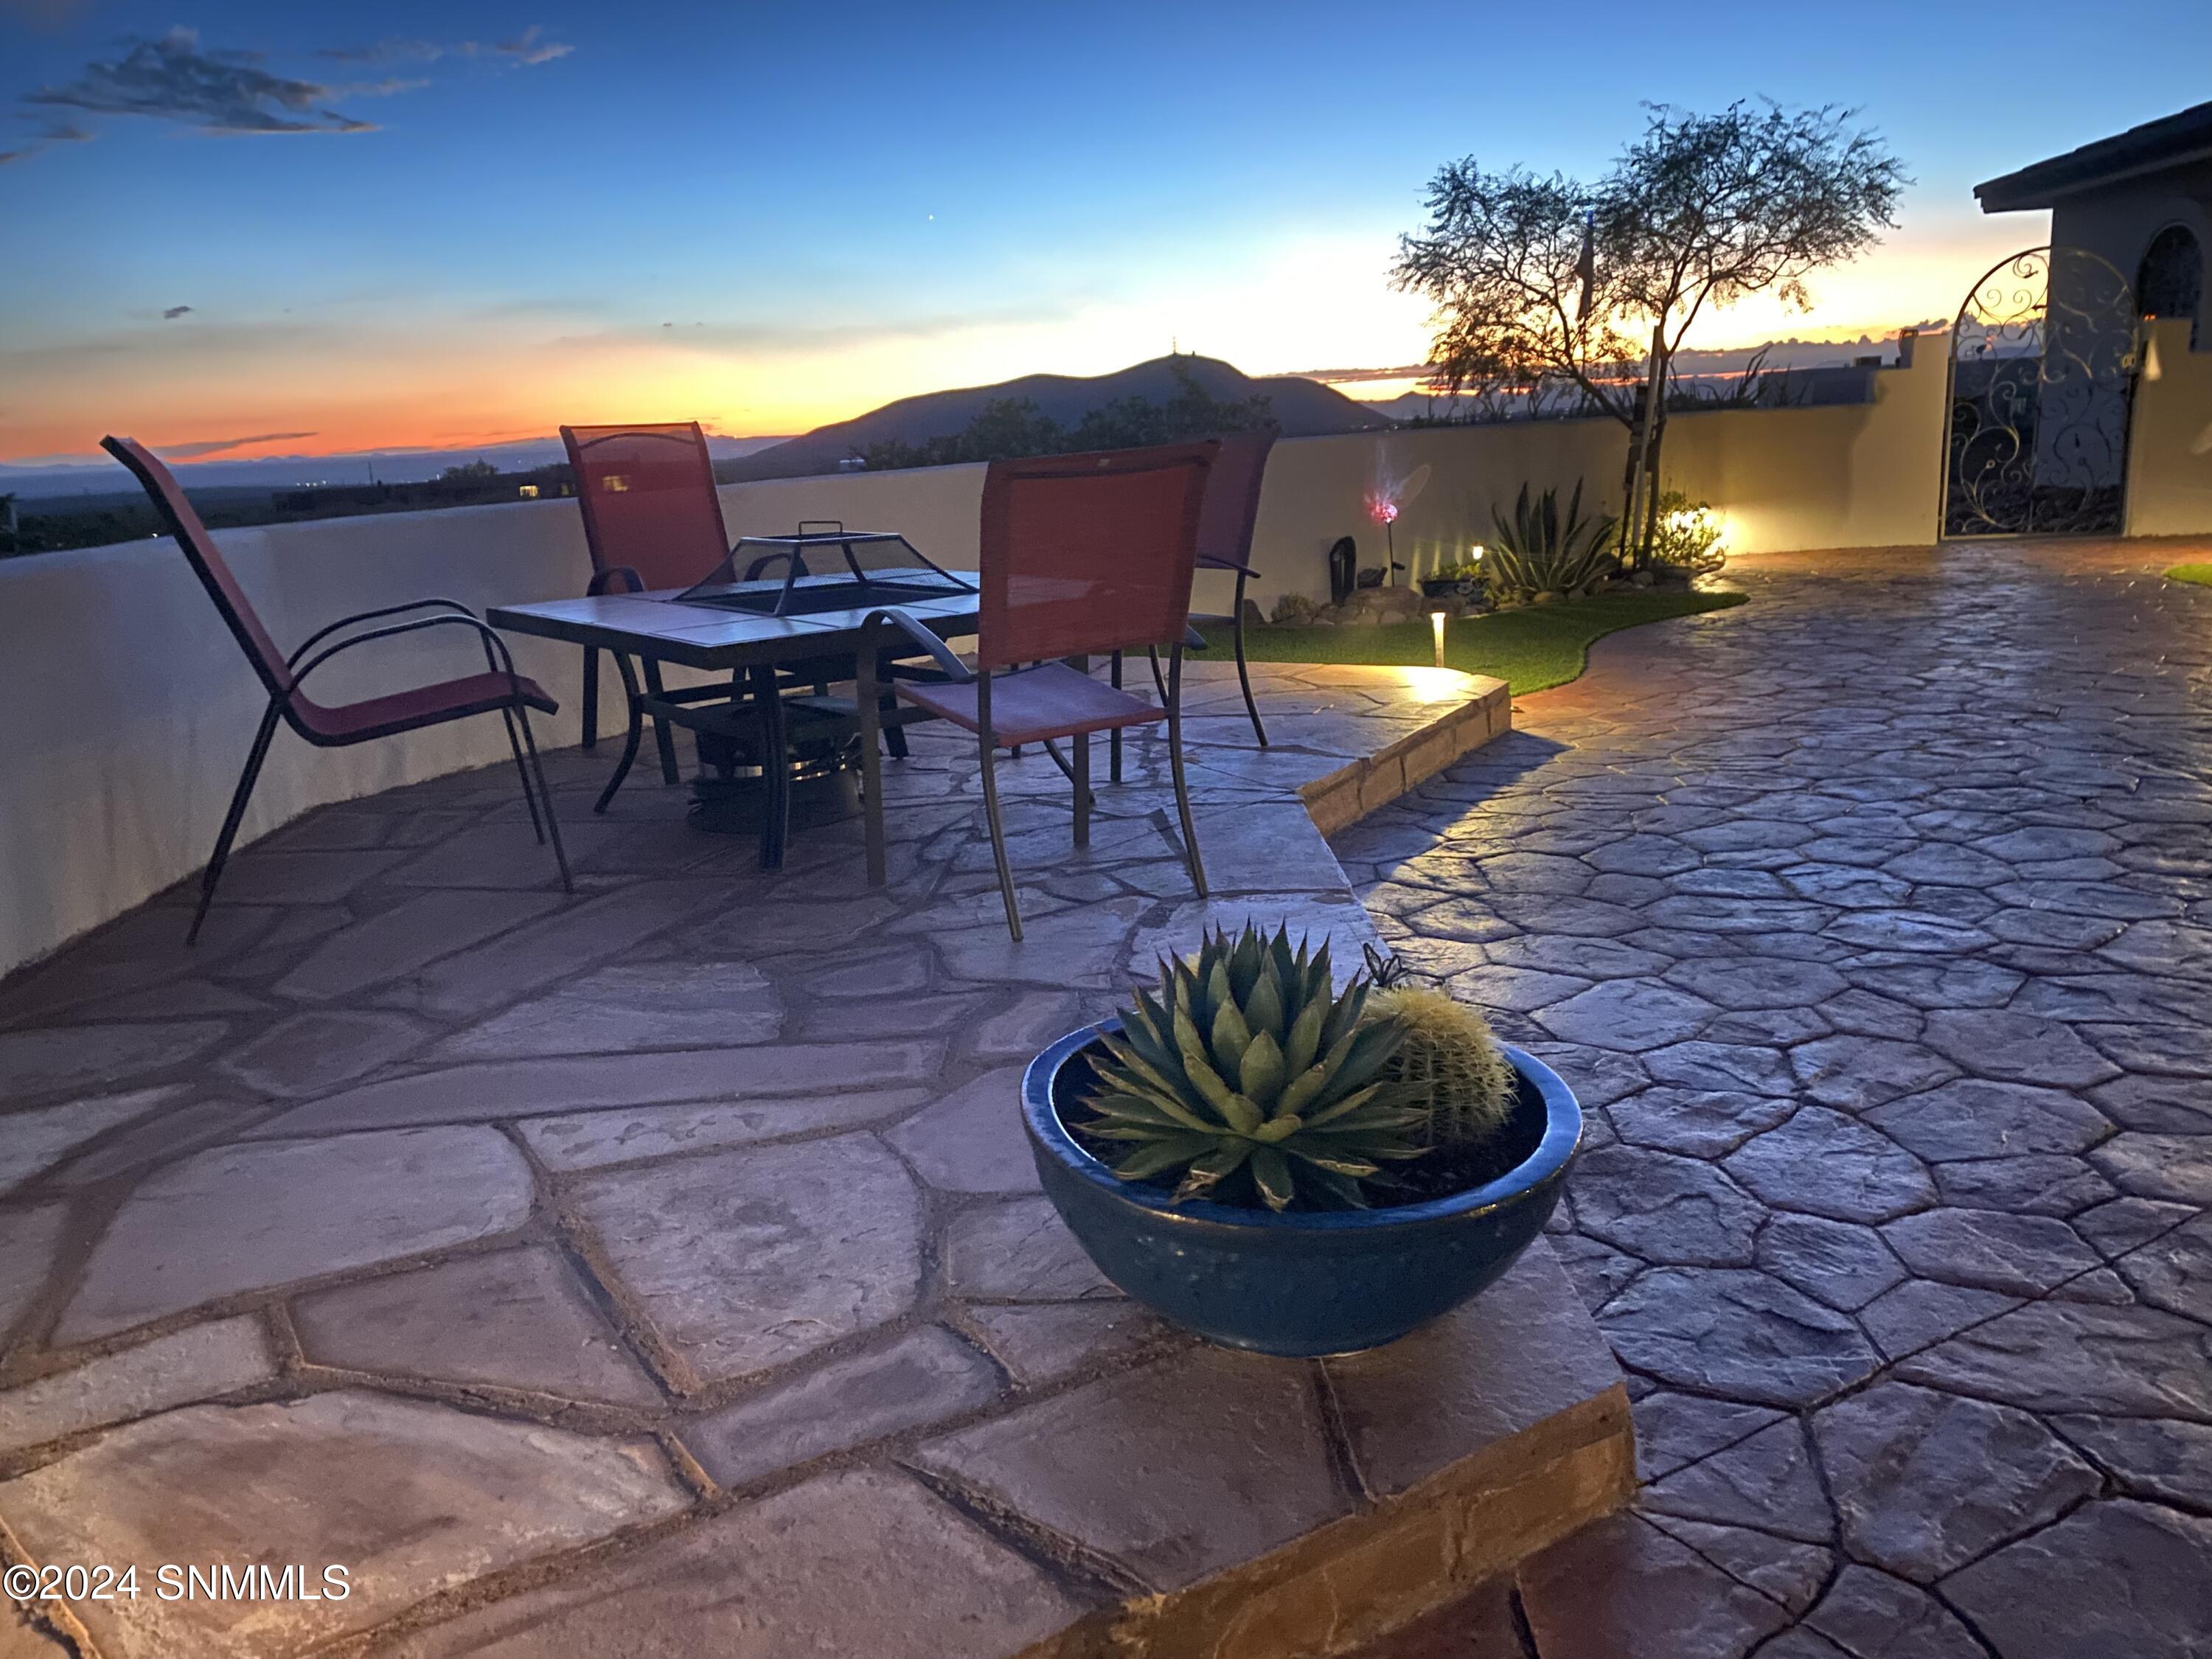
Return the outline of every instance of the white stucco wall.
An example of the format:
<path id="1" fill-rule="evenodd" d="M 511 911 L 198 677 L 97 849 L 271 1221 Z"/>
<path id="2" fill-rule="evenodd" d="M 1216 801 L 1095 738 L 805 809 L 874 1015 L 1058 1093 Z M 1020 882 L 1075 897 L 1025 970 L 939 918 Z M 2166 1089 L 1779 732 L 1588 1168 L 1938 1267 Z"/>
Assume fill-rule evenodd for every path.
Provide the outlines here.
<path id="1" fill-rule="evenodd" d="M 196 871 L 205 860 L 264 701 L 256 682 L 179 554 L 166 539 L 0 562 L 0 696 L 17 714 L 0 750 L 0 972 L 39 957 Z M 1926 543 L 1936 532 L 1946 353 L 1939 337 L 1923 340 L 1911 368 L 1882 372 L 1872 405 L 1681 416 L 1669 428 L 1668 482 L 1723 509 L 1736 552 Z M 1616 422 L 1591 420 L 1284 441 L 1271 457 L 1254 539 L 1262 605 L 1286 590 L 1325 595 L 1327 548 L 1350 532 L 1365 564 L 1381 562 L 1382 539 L 1364 504 L 1378 484 L 1405 496 L 1396 544 L 1424 562 L 1487 536 L 1492 505 L 1508 505 L 1522 481 L 1567 489 L 1586 477 L 1590 500 L 1616 506 L 1626 439 Z M 580 593 L 590 568 L 575 503 L 550 501 L 222 532 L 217 538 L 286 649 L 340 614 L 434 595 L 486 606 Z M 975 562 L 981 466 L 739 483 L 720 491 L 730 533 L 787 531 L 805 517 L 902 531 L 939 562 L 957 568 Z M 315 805 L 507 758 L 501 726 L 486 718 L 341 750 L 317 750 L 280 732 L 243 833 L 247 842 Z M 2137 529 L 2212 529 L 2212 495 L 2194 441 L 2212 428 L 2212 357 L 2197 353 L 2147 388 L 2138 412 Z M 472 640 L 457 631 L 364 650 L 317 682 L 317 694 L 337 702 L 481 666 Z M 577 740 L 580 653 L 517 637 L 517 662 L 563 702 L 562 714 L 539 726 L 552 747 Z M 1230 583 L 1202 578 L 1198 606 L 1222 609 Z M 607 674 L 602 726 L 616 725 L 618 694 Z"/>
<path id="2" fill-rule="evenodd" d="M 2136 537 L 2212 532 L 2212 328 L 2199 335 L 2200 349 L 2191 349 L 2191 328 L 2187 319 L 2169 319 L 2152 324 L 2142 377 L 2136 388 L 2129 454 L 2127 532 Z"/>

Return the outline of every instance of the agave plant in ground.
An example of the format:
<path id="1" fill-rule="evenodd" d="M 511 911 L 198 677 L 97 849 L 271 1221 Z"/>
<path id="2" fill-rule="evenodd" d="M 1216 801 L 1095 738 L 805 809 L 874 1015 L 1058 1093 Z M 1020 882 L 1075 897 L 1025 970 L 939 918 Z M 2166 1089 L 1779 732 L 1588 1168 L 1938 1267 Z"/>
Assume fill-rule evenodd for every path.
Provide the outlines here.
<path id="1" fill-rule="evenodd" d="M 1585 520 L 1579 511 L 1583 485 L 1577 482 L 1563 521 L 1554 488 L 1532 504 L 1528 485 L 1521 486 L 1512 518 L 1494 510 L 1495 536 L 1486 561 L 1486 574 L 1493 597 L 1514 599 L 1570 593 L 1589 586 L 1610 573 L 1613 563 L 1611 544 L 1617 520 L 1606 514 Z"/>
<path id="2" fill-rule="evenodd" d="M 1098 1084 L 1085 1103 L 1095 1115 L 1080 1132 L 1121 1178 L 1156 1181 L 1179 1173 L 1176 1200 L 1203 1196 L 1235 1203 L 1257 1200 L 1271 1209 L 1365 1207 L 1370 1187 L 1389 1182 L 1388 1165 L 1421 1155 L 1424 1114 L 1406 1105 L 1407 1089 L 1385 1076 L 1406 1036 L 1395 1019 L 1364 1019 L 1370 983 L 1358 974 L 1340 994 L 1334 992 L 1328 948 L 1292 947 L 1284 929 L 1267 939 L 1249 925 L 1239 938 L 1210 933 L 1194 958 L 1164 962 L 1158 993 L 1140 988 L 1117 1036 L 1103 1039 L 1111 1060 L 1097 1066 Z"/>

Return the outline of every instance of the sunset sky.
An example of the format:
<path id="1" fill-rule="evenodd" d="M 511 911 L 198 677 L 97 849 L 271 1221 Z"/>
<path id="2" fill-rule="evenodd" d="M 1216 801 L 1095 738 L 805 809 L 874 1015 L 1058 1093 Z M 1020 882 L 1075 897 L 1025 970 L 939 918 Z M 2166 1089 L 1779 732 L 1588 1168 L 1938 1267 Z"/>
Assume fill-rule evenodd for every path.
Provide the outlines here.
<path id="1" fill-rule="evenodd" d="M 135 0 L 0 0 L 0 461 L 83 456 L 104 431 L 131 432 L 184 459 L 471 445 L 547 434 L 559 422 L 695 417 L 735 436 L 795 432 L 908 393 L 1040 370 L 1097 374 L 1181 345 L 1261 373 L 1419 362 L 1426 349 L 1423 311 L 1386 284 L 1395 234 L 1417 225 L 1425 180 L 1450 156 L 1593 174 L 1640 124 L 1639 99 L 1710 109 L 1741 95 L 1858 106 L 1915 175 L 1899 230 L 1863 264 L 1818 279 L 1812 316 L 1751 306 L 1715 318 L 1694 344 L 1721 345 L 1818 331 L 1853 337 L 1948 313 L 1983 266 L 2042 234 L 2040 216 L 1980 217 L 1973 182 L 2205 97 L 2212 12 L 2205 0 L 1815 4 L 1632 3 L 1114 5 L 625 3 L 140 4 Z"/>

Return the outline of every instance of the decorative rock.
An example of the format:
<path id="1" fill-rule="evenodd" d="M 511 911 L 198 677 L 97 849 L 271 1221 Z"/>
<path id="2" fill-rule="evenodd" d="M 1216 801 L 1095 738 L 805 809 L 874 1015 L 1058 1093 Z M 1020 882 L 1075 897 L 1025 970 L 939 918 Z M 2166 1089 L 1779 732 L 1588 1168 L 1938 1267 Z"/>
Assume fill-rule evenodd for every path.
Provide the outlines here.
<path id="1" fill-rule="evenodd" d="M 1765 1212 L 1723 1172 L 1699 1160 L 1631 1146 L 1613 1146 L 1583 1153 L 1571 1182 L 1577 1218 L 1583 1229 L 1645 1260 L 1709 1266 L 1742 1266 L 1753 1260 L 1753 1242 Z"/>
<path id="2" fill-rule="evenodd" d="M 277 1372 L 262 1322 L 257 1316 L 245 1316 L 197 1325 L 0 1393 L 0 1450 L 15 1451 L 70 1434 L 220 1395 L 272 1378 Z"/>
<path id="3" fill-rule="evenodd" d="M 1906 1217 L 1882 1227 L 1882 1237 L 1912 1270 L 1922 1277 L 2020 1295 L 2039 1295 L 2052 1290 L 2069 1278 L 2098 1267 L 2101 1260 L 2063 1223 L 2049 1218 L 1945 1206 Z"/>
<path id="4" fill-rule="evenodd" d="M 772 1146 L 584 1176 L 574 1188 L 576 1212 L 597 1236 L 608 1261 L 662 1340 L 705 1379 L 765 1370 L 896 1318 L 913 1304 L 921 1284 L 920 1196 L 903 1166 L 869 1135 L 856 1134 L 808 1142 Z"/>
<path id="5" fill-rule="evenodd" d="M 2008 1659 L 2069 1659 L 2087 1654 L 2128 1655 L 2129 1659 L 2195 1659 L 2212 1624 L 2212 1520 L 2131 1500 L 2088 1504 L 2051 1527 L 2012 1544 L 1956 1573 L 1945 1585 L 1947 1593 Z M 2094 1593 L 2054 1596 L 2048 1592 L 2054 1583 L 2097 1587 Z"/>
<path id="6" fill-rule="evenodd" d="M 1765 1404 L 1791 1407 L 1816 1402 L 1849 1386 L 1875 1370 L 1880 1358 L 1852 1322 L 1765 1273 L 1746 1269 L 1694 1270 L 1659 1267 L 1633 1282 L 1599 1314 L 1599 1323 L 1626 1364 L 1663 1382 Z"/>
<path id="7" fill-rule="evenodd" d="M 1837 1524 L 1812 1463 L 1803 1429 L 1795 1419 L 1784 1419 L 1756 1431 L 1742 1442 L 1660 1480 L 1646 1489 L 1642 1498 L 1648 1509 L 1667 1515 L 1740 1526 L 1754 1526 L 1804 1542 L 1822 1543 L 1833 1540 Z"/>
<path id="8" fill-rule="evenodd" d="M 1789 1621 L 1778 1602 L 1744 1585 L 1639 1516 L 1622 1514 L 1596 1523 L 1522 1562 L 1516 1573 L 1523 1614 L 1543 1659 L 1662 1659 L 1663 1656 L 1695 1655 L 1700 1659 L 1741 1659 Z"/>
<path id="9" fill-rule="evenodd" d="M 1131 1372 L 1103 1379 L 922 1446 L 915 1462 L 1117 1561 L 1158 1590 L 1178 1589 L 1228 1565 L 1251 1559 L 1347 1511 L 1331 1475 L 1322 1429 L 1303 1365 L 1201 1347 Z M 1087 1471 L 1080 1483 L 1064 1478 L 1070 1466 Z"/>
<path id="10" fill-rule="evenodd" d="M 1909 1276 L 1876 1231 L 1862 1225 L 1780 1212 L 1769 1219 L 1759 1235 L 1755 1254 L 1756 1264 L 1796 1288 L 1846 1312 L 1860 1309 Z"/>
<path id="11" fill-rule="evenodd" d="M 1759 1136 L 1725 1160 L 1726 1170 L 1765 1200 L 1838 1220 L 1877 1224 L 1923 1207 L 1935 1200 L 1935 1185 L 1919 1162 L 1872 1127 L 1844 1114 L 1822 1107 L 1806 1107 L 1780 1127 Z"/>
<path id="12" fill-rule="evenodd" d="M 131 1424 L 60 1460 L 0 1485 L 0 1509 L 35 1559 L 60 1561 L 306 1563 L 318 1589 L 321 1565 L 338 1562 L 350 1570 L 345 1600 L 246 1601 L 140 1597 L 76 1605 L 105 1654 L 121 1659 L 164 1659 L 186 1653 L 293 1651 L 379 1622 L 440 1589 L 679 1510 L 688 1500 L 648 1442 L 619 1443 L 373 1394 L 338 1391 L 279 1405 L 188 1407 Z"/>
<path id="13" fill-rule="evenodd" d="M 2160 1416 L 2212 1423 L 2212 1330 L 2154 1309 L 2051 1301 L 2030 1304 L 1988 1322 L 1904 1362 L 1898 1373 L 1905 1379 L 2038 1411 L 2093 1411 L 2115 1415 Z"/>
<path id="14" fill-rule="evenodd" d="M 738 1486 L 815 1457 L 981 1407 L 999 1392 L 999 1376 L 988 1360 L 939 1326 L 912 1332 L 885 1348 L 843 1358 L 795 1380 L 775 1386 L 683 1425 L 681 1433 L 709 1474 L 726 1486 Z"/>
<path id="15" fill-rule="evenodd" d="M 94 1249 L 56 1334 L 58 1342 L 84 1340 L 217 1298 L 399 1258 L 510 1231 L 528 1219 L 533 1198 L 529 1170 L 520 1152 L 495 1131 L 481 1128 L 424 1128 L 342 1136 L 325 1140 L 237 1144 L 205 1152 L 150 1176 L 131 1194 Z"/>
<path id="16" fill-rule="evenodd" d="M 1822 1410 L 1814 1419 L 1814 1431 L 1846 1543 L 1854 1556 L 1920 1583 L 1931 1583 L 2003 1540 L 2042 1526 L 2102 1485 L 2096 1471 L 2026 1412 L 1894 1382 L 1884 1382 Z"/>
<path id="17" fill-rule="evenodd" d="M 554 1251 L 532 1247 L 462 1258 L 419 1271 L 383 1277 L 309 1294 L 295 1302 L 292 1316 L 306 1358 L 320 1364 L 353 1370 L 514 1388 L 578 1400 L 648 1407 L 660 1404 L 660 1393 Z"/>

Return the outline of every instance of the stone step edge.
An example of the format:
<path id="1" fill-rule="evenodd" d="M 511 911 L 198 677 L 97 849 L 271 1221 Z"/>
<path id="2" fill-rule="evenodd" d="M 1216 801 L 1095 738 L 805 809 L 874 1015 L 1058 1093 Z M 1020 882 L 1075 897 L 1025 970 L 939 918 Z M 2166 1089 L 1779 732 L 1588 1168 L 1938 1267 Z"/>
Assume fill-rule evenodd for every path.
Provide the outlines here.
<path id="1" fill-rule="evenodd" d="M 1480 1583 L 1630 1504 L 1638 1487 L 1629 1401 L 1624 1385 L 1617 1384 L 1463 1457 L 1405 1492 L 1370 1503 L 1265 1555 L 1173 1593 L 1132 1598 L 1098 1611 L 1022 1652 L 1020 1659 L 1322 1659 L 1347 1654 L 1457 1600 Z"/>
<path id="2" fill-rule="evenodd" d="M 1490 677 L 1468 676 L 1471 690 L 1467 702 L 1447 709 L 1426 726 L 1400 738 L 1371 756 L 1356 760 L 1300 787 L 1298 792 L 1313 821 L 1325 836 L 1334 834 L 1409 792 L 1465 755 L 1511 730 L 1511 696 L 1507 683 Z"/>

